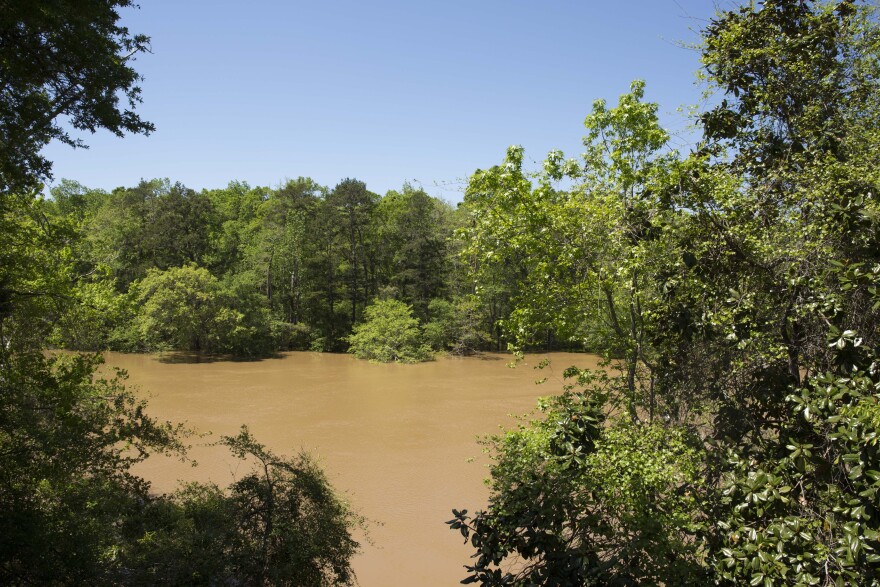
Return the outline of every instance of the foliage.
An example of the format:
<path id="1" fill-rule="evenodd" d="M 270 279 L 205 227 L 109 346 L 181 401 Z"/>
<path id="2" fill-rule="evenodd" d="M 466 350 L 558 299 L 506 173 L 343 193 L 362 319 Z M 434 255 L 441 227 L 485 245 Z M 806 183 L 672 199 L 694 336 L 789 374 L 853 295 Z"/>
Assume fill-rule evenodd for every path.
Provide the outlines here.
<path id="1" fill-rule="evenodd" d="M 430 348 L 426 343 L 417 319 L 412 316 L 412 308 L 402 302 L 392 299 L 377 299 L 364 311 L 365 321 L 355 326 L 353 333 L 348 338 L 350 352 L 360 359 L 368 359 L 372 361 L 411 363 L 430 360 L 432 356 Z"/>
<path id="2" fill-rule="evenodd" d="M 705 581 L 703 545 L 692 538 L 702 525 L 697 499 L 701 487 L 699 442 L 687 429 L 656 424 L 635 424 L 623 419 L 605 426 L 601 397 L 604 393 L 599 386 L 586 392 L 567 393 L 540 404 L 546 416 L 491 440 L 494 461 L 490 486 L 492 493 L 488 509 L 469 517 L 465 509 L 448 523 L 474 545 L 476 560 L 464 582 L 485 585 L 577 585 L 682 584 Z"/>
<path id="3" fill-rule="evenodd" d="M 144 278 L 149 268 L 165 270 L 189 263 L 201 264 L 209 252 L 210 221 L 213 214 L 211 202 L 205 195 L 196 193 L 179 183 L 172 184 L 167 180 L 141 181 L 136 188 L 115 190 L 104 198 L 99 207 L 88 217 L 83 229 L 85 233 L 83 249 L 88 252 L 87 258 L 95 265 L 104 268 L 116 281 L 120 290 L 128 287 L 132 281 Z"/>
<path id="4" fill-rule="evenodd" d="M 344 182 L 333 191 L 303 176 L 274 189 L 233 182 L 224 189 L 196 192 L 179 183 L 156 179 L 107 193 L 64 180 L 52 192 L 52 199 L 29 205 L 28 213 L 35 230 L 52 231 L 51 238 L 64 243 L 63 260 L 53 260 L 64 288 L 77 302 L 41 308 L 55 345 L 69 349 L 130 351 L 165 348 L 193 348 L 193 340 L 181 341 L 164 335 L 148 339 L 137 325 L 139 286 L 151 271 L 168 272 L 189 264 L 204 268 L 219 285 L 219 304 L 228 310 L 222 325 L 210 320 L 204 327 L 215 332 L 209 350 L 250 356 L 282 350 L 314 348 L 325 351 L 345 351 L 345 338 L 362 315 L 364 306 L 384 288 L 393 287 L 402 300 L 417 309 L 417 317 L 426 320 L 429 301 L 470 295 L 460 271 L 453 275 L 449 249 L 455 215 L 447 204 L 409 186 L 380 198 L 355 179 Z M 478 304 L 472 319 L 489 331 L 495 319 L 487 305 Z M 10 217 L 25 213 L 18 206 L 29 198 L 9 199 Z"/>
<path id="5" fill-rule="evenodd" d="M 139 75 L 129 64 L 138 53 L 149 51 L 149 37 L 129 34 L 128 29 L 119 25 L 118 9 L 135 5 L 128 0 L 71 0 L 47 2 L 34 0 L 26 2 L 5 2 L 0 17 L 0 86 L 4 87 L 0 99 L 0 193 L 23 193 L 33 188 L 50 173 L 51 164 L 39 153 L 52 139 L 74 146 L 84 146 L 81 140 L 74 138 L 59 122 L 60 116 L 75 130 L 93 132 L 102 127 L 120 136 L 127 132 L 146 134 L 153 130 L 153 125 L 142 120 L 133 110 L 140 101 Z M 120 106 L 120 98 L 127 100 L 127 106 Z"/>
<path id="6" fill-rule="evenodd" d="M 429 302 L 428 309 L 430 319 L 424 326 L 423 330 L 426 342 L 435 350 L 444 350 L 451 342 L 455 336 L 455 309 L 452 303 L 443 299 L 434 299 Z"/>
<path id="7" fill-rule="evenodd" d="M 131 467 L 152 452 L 180 451 L 181 447 L 176 428 L 146 416 L 143 404 L 122 387 L 120 375 L 105 380 L 94 375 L 101 358 L 89 355 L 67 355 L 47 356 L 38 352 L 2 352 L 0 356 L 0 383 L 4 406 L 0 416 L 0 503 L 2 526 L 0 533 L 0 579 L 5 584 L 112 582 L 110 578 L 120 570 L 116 555 L 124 541 L 118 524 L 136 513 L 148 496 L 148 483 L 130 473 Z"/>
<path id="8" fill-rule="evenodd" d="M 0 571 L 5 582 L 185 582 L 318 584 L 350 581 L 352 517 L 308 459 L 278 459 L 245 432 L 225 443 L 259 467 L 229 490 L 193 485 L 168 498 L 153 498 L 128 468 L 148 450 L 177 448 L 171 429 L 151 421 L 115 381 L 95 381 L 93 359 L 61 359 L 39 353 L 47 341 L 70 348 L 175 348 L 251 355 L 286 348 L 345 349 L 371 360 L 411 362 L 430 358 L 431 348 L 461 353 L 511 342 L 516 348 L 587 346 L 604 354 L 615 375 L 576 373 L 587 388 L 542 403 L 546 416 L 494 438 L 490 505 L 472 517 L 461 510 L 450 523 L 477 551 L 466 582 L 488 584 L 878 584 L 878 346 L 880 342 L 880 100 L 880 31 L 874 6 L 852 1 L 768 0 L 721 12 L 704 29 L 702 77 L 719 98 L 699 116 L 704 140 L 685 158 L 671 151 L 643 83 L 636 80 L 614 107 L 599 99 L 585 121 L 584 156 L 578 161 L 553 150 L 537 172 L 526 169 L 523 149 L 512 146 L 501 165 L 474 173 L 459 211 L 408 185 L 381 198 L 354 178 L 329 189 L 302 177 L 273 189 L 237 183 L 201 194 L 162 179 L 106 194 L 66 181 L 47 202 L 30 192 L 50 169 L 38 151 L 52 137 L 77 145 L 55 122 L 68 115 L 76 129 L 146 132 L 151 126 L 117 105 L 119 97 L 137 103 L 136 76 L 122 53 L 146 50 L 146 40 L 116 26 L 118 2 L 38 3 L 11 7 L 0 18 L 4 92 L 0 107 L 0 383 L 5 399 L 0 415 L 0 506 L 11 526 L 0 541 Z M 40 57 L 38 66 L 21 58 L 23 48 Z"/>
<path id="9" fill-rule="evenodd" d="M 793 421 L 776 438 L 763 444 L 768 458 L 761 460 L 741 456 L 732 451 L 729 455 L 729 469 L 722 483 L 723 494 L 714 563 L 722 584 L 737 585 L 747 581 L 753 584 L 877 584 L 880 579 L 880 534 L 875 520 L 878 514 L 877 497 L 880 490 L 880 458 L 876 441 L 880 432 L 880 407 L 878 403 L 876 365 L 872 363 L 870 372 L 855 372 L 844 378 L 830 373 L 816 377 L 808 388 L 804 388 L 787 398 Z"/>
<path id="10" fill-rule="evenodd" d="M 479 285 L 501 277 L 508 282 L 513 309 L 502 325 L 520 348 L 556 336 L 566 341 L 588 341 L 608 356 L 621 359 L 627 375 L 630 416 L 635 417 L 637 405 L 654 400 L 641 390 L 639 379 L 647 378 L 646 389 L 651 387 L 654 358 L 646 337 L 645 302 L 652 296 L 652 273 L 670 259 L 670 246 L 661 237 L 664 226 L 671 221 L 669 213 L 657 206 L 657 185 L 671 164 L 672 155 L 662 152 L 667 136 L 657 122 L 657 105 L 644 102 L 644 83 L 635 81 L 631 93 L 621 96 L 618 106 L 609 109 L 603 100 L 597 100 L 585 122 L 587 132 L 583 162 L 565 160 L 561 152 L 551 151 L 534 186 L 523 166 L 523 149 L 510 147 L 503 165 L 473 174 L 464 200 L 473 222 L 462 232 L 469 244 L 466 254 L 475 258 L 474 277 Z M 576 182 L 567 192 L 553 186 L 564 178 Z"/>
<path id="11" fill-rule="evenodd" d="M 845 1 L 823 3 L 795 0 L 770 0 L 719 13 L 704 30 L 704 78 L 724 96 L 701 116 L 705 140 L 684 160 L 657 153 L 650 110 L 639 107 L 635 92 L 610 111 L 598 103 L 588 121 L 588 153 L 582 167 L 551 151 L 534 187 L 521 167 L 522 151 L 510 150 L 504 166 L 474 174 L 468 196 L 474 212 L 475 269 L 499 265 L 485 276 L 490 280 L 514 263 L 512 330 L 527 338 L 547 327 L 569 335 L 582 325 L 601 333 L 592 320 L 598 306 L 610 320 L 608 356 L 620 356 L 624 384 L 611 387 L 608 396 L 586 395 L 617 416 L 622 399 L 630 420 L 596 428 L 594 444 L 560 481 L 540 439 L 565 421 L 557 414 L 492 442 L 497 455 L 489 509 L 472 519 L 460 513 L 452 523 L 470 538 L 478 559 L 467 580 L 484 584 L 636 584 L 811 585 L 878 584 L 876 477 L 878 302 L 878 160 L 877 19 L 872 7 Z M 663 556 L 613 557 L 620 547 L 639 549 L 637 506 L 618 509 L 627 493 L 606 488 L 630 480 L 596 461 L 601 453 L 612 463 L 626 463 L 639 484 L 651 479 L 679 480 L 655 491 L 671 498 L 654 515 L 666 516 L 662 533 L 648 539 Z M 551 530 L 529 535 L 531 518 L 506 517 L 510 495 L 523 496 L 521 509 L 550 495 L 559 500 L 536 517 Z M 641 461 L 682 441 L 690 450 L 665 456 L 666 473 Z M 548 181 L 568 176 L 582 178 L 584 184 L 563 192 Z M 590 551 L 570 536 L 603 539 Z M 613 513 L 614 524 L 588 517 L 597 511 Z M 608 239 L 589 238 L 592 226 L 601 226 Z M 589 476 L 592 470 L 604 470 L 600 482 Z M 541 238 L 551 253 L 543 256 Z"/>
<path id="12" fill-rule="evenodd" d="M 137 316 L 128 297 L 117 293 L 111 282 L 106 280 L 81 281 L 71 291 L 71 303 L 66 305 L 58 315 L 54 323 L 52 332 L 48 340 L 51 345 L 69 350 L 101 350 L 112 348 L 119 350 L 136 350 L 141 346 L 137 334 L 131 332 L 131 325 Z"/>
<path id="13" fill-rule="evenodd" d="M 3 352 L 0 363 L 4 409 L 0 415 L 0 579 L 5 584 L 211 584 L 230 583 L 315 586 L 349 584 L 354 580 L 349 562 L 359 546 L 350 533 L 363 523 L 335 493 L 320 469 L 306 454 L 294 459 L 282 459 L 258 444 L 245 427 L 236 437 L 224 437 L 223 442 L 238 457 L 255 461 L 256 469 L 224 491 L 212 486 L 191 485 L 170 496 L 150 495 L 149 483 L 132 473 L 131 466 L 158 452 L 181 453 L 181 429 L 146 416 L 144 404 L 123 387 L 121 373 L 109 379 L 98 378 L 95 370 L 102 360 L 95 355 L 54 355 Z"/>
<path id="14" fill-rule="evenodd" d="M 761 176 L 788 168 L 800 157 L 812 158 L 821 153 L 839 156 L 848 125 L 847 118 L 854 110 L 877 101 L 871 80 L 877 72 L 877 64 L 866 57 L 876 39 L 874 27 L 865 28 L 867 13 L 850 0 L 823 3 L 768 0 L 759 8 L 745 6 L 719 14 L 706 28 L 703 61 L 710 84 L 726 92 L 723 100 L 701 116 L 707 139 L 721 142 L 730 141 L 744 147 L 735 156 L 736 167 L 744 172 Z"/>
<path id="15" fill-rule="evenodd" d="M 48 223 L 45 201 L 31 196 L 11 195 L 0 200 L 0 345 L 9 348 L 31 349 L 40 347 L 44 338 L 52 327 L 52 318 L 67 299 L 72 271 L 70 247 L 65 243 L 71 232 L 69 225 Z"/>
<path id="16" fill-rule="evenodd" d="M 154 501 L 140 524 L 129 531 L 140 537 L 126 554 L 135 582 L 145 584 L 218 584 L 285 585 L 311 587 L 354 584 L 350 562 L 359 545 L 351 536 L 351 530 L 363 523 L 334 492 L 323 473 L 306 454 L 289 460 L 277 456 L 256 441 L 245 426 L 235 437 L 224 437 L 222 442 L 238 457 L 254 462 L 254 470 L 223 492 L 214 485 L 189 484 L 167 499 Z"/>
<path id="17" fill-rule="evenodd" d="M 232 181 L 226 188 L 203 191 L 204 195 L 210 203 L 209 241 L 211 245 L 205 256 L 205 265 L 218 277 L 233 272 L 241 272 L 246 265 L 245 258 L 248 253 L 248 246 L 254 238 L 259 226 L 257 222 L 262 207 L 269 198 L 271 191 L 267 188 L 257 187 L 253 188 L 244 182 Z"/>
<path id="18" fill-rule="evenodd" d="M 231 498 L 238 512 L 238 531 L 244 536 L 242 554 L 248 562 L 239 566 L 246 568 L 250 565 L 257 584 L 267 581 L 272 584 L 330 585 L 349 584 L 354 580 L 349 561 L 359 546 L 348 534 L 356 519 L 348 508 L 334 493 L 322 471 L 304 454 L 293 460 L 281 459 L 254 440 L 244 426 L 236 437 L 224 437 L 224 442 L 237 457 L 256 459 L 257 470 L 236 482 L 231 489 Z"/>

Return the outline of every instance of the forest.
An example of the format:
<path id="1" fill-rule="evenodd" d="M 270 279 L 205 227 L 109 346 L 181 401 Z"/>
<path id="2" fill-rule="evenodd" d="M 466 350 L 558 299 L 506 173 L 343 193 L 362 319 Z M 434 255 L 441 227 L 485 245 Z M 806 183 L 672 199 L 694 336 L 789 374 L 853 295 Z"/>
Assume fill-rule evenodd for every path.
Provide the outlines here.
<path id="1" fill-rule="evenodd" d="M 297 178 L 274 190 L 234 182 L 225 188 L 197 192 L 167 180 L 142 181 L 138 186 L 105 193 L 63 180 L 40 205 L 49 223 L 67 229 L 67 244 L 76 263 L 76 303 L 44 317 L 53 325 L 49 343 L 66 349 L 142 351 L 175 350 L 254 356 L 289 350 L 346 351 L 350 337 L 375 302 L 392 309 L 391 319 L 415 319 L 416 339 L 403 346 L 461 353 L 502 346 L 503 334 L 495 324 L 508 307 L 509 291 L 478 299 L 473 292 L 454 232 L 463 225 L 464 212 L 409 185 L 380 197 L 356 179 L 346 179 L 330 190 L 308 178 Z"/>
<path id="2" fill-rule="evenodd" d="M 709 97 L 693 117 L 702 138 L 688 153 L 675 151 L 639 79 L 614 103 L 600 98 L 586 115 L 582 156 L 551 151 L 537 168 L 529 167 L 522 147 L 509 147 L 502 161 L 471 174 L 462 204 L 453 206 L 408 183 L 380 197 L 355 178 L 329 188 L 302 177 L 271 189 L 238 183 L 199 192 L 161 178 L 103 193 L 67 180 L 41 196 L 52 166 L 39 152 L 51 139 L 72 140 L 54 120 L 63 111 L 77 128 L 141 134 L 151 128 L 132 111 L 139 101 L 136 72 L 115 56 L 145 43 L 116 25 L 118 0 L 91 0 L 95 14 L 77 21 L 79 43 L 93 43 L 88 60 L 104 56 L 105 67 L 53 66 L 59 49 L 71 42 L 68 3 L 15 5 L 0 18 L 0 343 L 0 581 L 6 583 L 327 585 L 354 583 L 349 561 L 358 546 L 351 533 L 363 522 L 337 495 L 309 457 L 283 458 L 260 444 L 246 428 L 221 442 L 256 467 L 230 488 L 190 484 L 172 495 L 156 496 L 129 468 L 152 452 L 184 452 L 186 430 L 152 419 L 119 378 L 97 376 L 100 355 L 50 353 L 46 349 L 151 351 L 173 350 L 255 357 L 287 350 L 346 352 L 375 361 L 421 362 L 440 352 L 464 354 L 487 350 L 570 349 L 604 356 L 606 370 L 568 369 L 566 389 L 540 401 L 535 419 L 492 438 L 488 508 L 452 510 L 450 540 L 463 539 L 471 549 L 462 584 L 511 585 L 880 585 L 880 199 L 880 22 L 873 2 L 768 0 L 719 11 L 702 31 L 700 76 Z M 63 83 L 90 90 L 69 94 Z"/>

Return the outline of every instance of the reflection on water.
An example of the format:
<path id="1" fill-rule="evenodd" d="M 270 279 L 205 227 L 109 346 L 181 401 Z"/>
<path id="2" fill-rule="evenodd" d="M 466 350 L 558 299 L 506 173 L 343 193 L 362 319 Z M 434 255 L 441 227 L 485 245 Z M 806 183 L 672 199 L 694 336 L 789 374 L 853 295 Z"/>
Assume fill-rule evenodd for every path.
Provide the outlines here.
<path id="1" fill-rule="evenodd" d="M 380 365 L 356 360 L 349 356 L 313 353 L 288 353 L 260 361 L 197 361 L 192 357 L 106 353 L 107 365 L 127 369 L 132 383 L 149 399 L 151 414 L 159 419 L 185 423 L 198 432 L 212 434 L 196 441 L 190 455 L 198 461 L 199 467 L 155 456 L 136 470 L 152 481 L 155 491 L 172 491 L 180 480 L 212 481 L 223 487 L 245 472 L 222 448 L 210 446 L 221 434 L 234 435 L 242 423 L 247 423 L 258 440 L 277 453 L 292 454 L 304 449 L 316 456 L 336 488 L 345 494 L 359 513 L 376 522 L 354 565 L 362 587 L 455 585 L 464 576 L 462 566 L 468 562 L 470 552 L 444 523 L 453 507 L 474 510 L 484 505 L 488 493 L 481 480 L 488 474 L 476 437 L 498 432 L 498 425 L 512 426 L 514 421 L 509 415 L 531 412 L 537 397 L 560 392 L 563 369 L 574 364 L 585 368 L 596 364 L 591 356 L 559 353 L 527 356 L 526 364 L 510 370 L 507 356 L 491 355 L 482 358 L 446 358 L 416 365 Z M 552 365 L 539 372 L 530 367 L 549 357 Z M 546 376 L 548 382 L 538 387 L 534 382 Z"/>

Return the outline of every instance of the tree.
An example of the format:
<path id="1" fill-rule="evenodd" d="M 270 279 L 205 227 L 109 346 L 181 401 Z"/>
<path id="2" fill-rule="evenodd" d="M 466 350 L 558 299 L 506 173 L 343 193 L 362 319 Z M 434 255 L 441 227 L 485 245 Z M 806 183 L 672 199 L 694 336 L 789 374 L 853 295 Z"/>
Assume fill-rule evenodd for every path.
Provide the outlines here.
<path id="1" fill-rule="evenodd" d="M 355 179 L 347 178 L 338 184 L 327 197 L 327 202 L 337 213 L 338 233 L 345 244 L 342 249 L 344 261 L 341 272 L 347 286 L 350 309 L 350 327 L 354 326 L 360 315 L 358 308 L 366 306 L 367 300 L 377 292 L 374 281 L 375 271 L 375 263 L 366 246 L 370 239 L 367 233 L 370 226 L 369 219 L 378 198 L 375 194 L 368 191 L 364 183 Z"/>
<path id="2" fill-rule="evenodd" d="M 426 319 L 429 301 L 445 294 L 448 276 L 446 243 L 451 236 L 451 230 L 444 220 L 449 207 L 443 202 L 430 197 L 424 191 L 405 184 L 400 192 L 390 190 L 378 203 L 373 216 L 377 241 L 380 249 L 378 256 L 382 272 L 381 279 L 383 283 L 395 287 L 401 300 L 412 305 L 418 318 Z"/>
<path id="3" fill-rule="evenodd" d="M 134 188 L 119 188 L 108 196 L 87 222 L 87 246 L 93 266 L 103 267 L 112 274 L 120 291 L 125 291 L 132 281 L 143 278 L 150 268 L 165 270 L 188 263 L 202 264 L 209 252 L 211 223 L 214 213 L 211 200 L 204 194 L 199 194 L 179 183 L 156 179 L 142 182 Z"/>
<path id="4" fill-rule="evenodd" d="M 354 584 L 351 560 L 360 545 L 351 536 L 352 530 L 364 524 L 336 494 L 320 469 L 305 453 L 293 458 L 281 458 L 256 441 L 244 425 L 235 437 L 223 437 L 222 442 L 237 457 L 254 465 L 253 470 L 223 491 L 212 485 L 189 484 L 167 499 L 155 500 L 147 509 L 147 514 L 128 530 L 134 539 L 124 557 L 130 569 L 131 582 L 139 584 L 215 584 L 288 585 L 302 587 L 319 587 Z"/>
<path id="5" fill-rule="evenodd" d="M 360 359 L 367 359 L 379 362 L 393 362 L 412 363 L 429 360 L 432 356 L 429 348 L 425 341 L 417 319 L 412 316 L 412 308 L 402 302 L 392 299 L 377 299 L 365 310 L 363 323 L 356 325 L 353 332 L 348 338 L 350 352 Z"/>
<path id="6" fill-rule="evenodd" d="M 209 239 L 211 244 L 206 260 L 206 265 L 217 277 L 222 277 L 231 272 L 245 271 L 244 260 L 249 243 L 255 238 L 254 233 L 258 232 L 258 217 L 261 206 L 270 197 L 271 189 L 260 187 L 251 187 L 245 182 L 232 181 L 224 189 L 207 190 L 203 193 L 210 202 L 213 212 Z"/>
<path id="7" fill-rule="evenodd" d="M 75 239 L 75 232 L 69 223 L 52 223 L 48 221 L 49 213 L 45 200 L 14 194 L 4 199 L 0 206 L 0 346 L 18 350 L 32 350 L 41 348 L 52 327 L 52 322 L 63 310 L 70 296 L 70 287 L 74 272 L 70 242 Z"/>
<path id="8" fill-rule="evenodd" d="M 512 309 L 503 326 L 520 347 L 558 336 L 564 341 L 592 341 L 608 357 L 620 360 L 627 375 L 627 411 L 635 420 L 638 406 L 648 404 L 650 417 L 654 416 L 653 376 L 654 356 L 646 337 L 645 308 L 653 294 L 651 274 L 670 260 L 671 252 L 667 242 L 660 238 L 672 215 L 656 200 L 657 185 L 676 156 L 663 150 L 668 136 L 658 123 L 656 104 L 644 102 L 644 83 L 637 80 L 615 108 L 608 109 L 604 100 L 597 100 L 585 122 L 586 131 L 584 161 L 566 160 L 558 150 L 550 153 L 534 186 L 523 166 L 523 150 L 511 146 L 503 164 L 472 175 L 465 198 L 473 223 L 462 231 L 470 246 L 466 253 L 476 259 L 474 276 L 481 292 L 501 275 L 508 275 Z M 564 178 L 576 182 L 568 191 L 557 189 L 553 184 Z"/>
<path id="9" fill-rule="evenodd" d="M 71 136 L 65 125 L 75 130 L 94 132 L 102 127 L 120 136 L 127 132 L 148 134 L 155 128 L 136 114 L 133 109 L 140 101 L 139 74 L 129 65 L 136 55 L 149 50 L 149 37 L 129 34 L 128 29 L 119 25 L 118 9 L 135 5 L 129 0 L 65 0 L 60 2 L 33 1 L 25 2 L 5 2 L 0 15 L 0 151 L 0 193 L 23 192 L 36 188 L 40 181 L 50 176 L 51 163 L 40 155 L 40 150 L 53 139 L 75 147 L 85 146 L 82 141 Z M 120 98 L 127 100 L 127 107 L 120 106 Z"/>
<path id="10" fill-rule="evenodd" d="M 762 7 L 722 13 L 708 26 L 704 59 L 711 82 L 726 92 L 723 102 L 704 115 L 706 140 L 683 180 L 678 202 L 694 211 L 688 236 L 696 262 L 686 277 L 678 273 L 673 304 L 694 307 L 693 318 L 674 324 L 664 315 L 665 332 L 677 338 L 684 327 L 694 333 L 690 353 L 711 359 L 697 389 L 716 407 L 707 462 L 710 479 L 717 479 L 721 492 L 712 508 L 720 523 L 712 535 L 714 565 L 722 584 L 798 582 L 817 584 L 877 584 L 880 561 L 877 539 L 874 432 L 879 411 L 871 389 L 876 390 L 878 337 L 876 195 L 880 182 L 875 144 L 880 126 L 876 84 L 879 29 L 871 8 L 845 1 L 828 3 L 768 1 Z M 661 378 L 673 385 L 691 368 L 686 361 L 671 361 Z M 685 351 L 682 344 L 669 350 L 677 360 Z"/>
<path id="11" fill-rule="evenodd" d="M 223 442 L 238 458 L 253 458 L 258 468 L 232 485 L 231 497 L 238 515 L 239 532 L 244 538 L 235 557 L 244 560 L 239 566 L 254 578 L 256 584 L 330 585 L 352 584 L 354 577 L 349 564 L 359 545 L 350 536 L 351 527 L 357 523 L 357 519 L 346 505 L 336 496 L 323 473 L 306 454 L 296 459 L 281 459 L 256 441 L 243 426 L 236 437 L 224 437 Z"/>
<path id="12" fill-rule="evenodd" d="M 664 199 L 690 214 L 681 215 L 682 227 L 674 236 L 684 257 L 668 267 L 661 280 L 665 298 L 657 309 L 655 342 L 666 357 L 658 374 L 658 384 L 715 411 L 714 435 L 742 441 L 744 448 L 759 437 L 775 433 L 780 422 L 789 418 L 785 396 L 816 374 L 833 367 L 834 361 L 826 343 L 829 323 L 842 331 L 874 332 L 876 316 L 870 311 L 835 313 L 835 320 L 818 310 L 830 296 L 841 301 L 856 292 L 843 294 L 837 275 L 825 270 L 832 263 L 877 262 L 869 226 L 875 205 L 867 195 L 876 192 L 875 151 L 866 147 L 877 134 L 876 90 L 866 70 L 876 67 L 876 28 L 851 3 L 768 2 L 762 7 L 723 12 L 708 26 L 704 60 L 711 81 L 726 93 L 720 104 L 704 115 L 706 140 L 670 181 Z"/>
<path id="13" fill-rule="evenodd" d="M 271 305 L 282 320 L 290 324 L 298 324 L 307 320 L 307 310 L 305 300 L 315 288 L 314 277 L 308 270 L 308 256 L 317 253 L 314 241 L 315 218 L 323 188 L 311 179 L 301 177 L 289 181 L 266 200 L 261 210 L 262 224 L 254 242 L 251 246 L 249 259 L 264 276 L 263 290 Z"/>
<path id="14" fill-rule="evenodd" d="M 125 542 L 120 522 L 136 515 L 141 505 L 149 500 L 149 483 L 131 473 L 131 467 L 152 452 L 180 451 L 182 446 L 175 427 L 155 421 L 144 413 L 144 404 L 123 388 L 121 376 L 101 380 L 94 375 L 101 358 L 89 355 L 48 356 L 35 352 L 11 352 L 5 347 L 0 350 L 0 388 L 3 400 L 0 424 L 0 579 L 4 584 L 65 583 L 112 583 L 120 567 L 116 554 Z"/>
<path id="15" fill-rule="evenodd" d="M 723 585 L 880 585 L 877 451 L 880 300 L 878 218 L 880 112 L 876 84 L 880 31 L 873 8 L 845 1 L 824 4 L 799 0 L 771 0 L 718 14 L 707 27 L 703 56 L 708 80 L 724 97 L 702 117 L 705 139 L 687 159 L 662 166 L 633 210 L 623 238 L 608 252 L 623 260 L 618 274 L 630 278 L 636 268 L 642 276 L 639 344 L 648 349 L 659 420 L 620 422 L 614 398 L 629 391 L 628 376 L 610 386 L 592 384 L 566 402 L 597 402 L 611 421 L 584 441 L 568 423 L 598 418 L 595 412 L 568 414 L 551 408 L 548 418 L 492 441 L 497 455 L 489 509 L 471 518 L 459 511 L 451 525 L 469 537 L 478 557 L 467 581 L 491 585 L 557 581 L 565 584 L 708 583 Z M 528 233 L 531 211 L 557 244 L 557 217 L 544 202 L 555 194 L 525 185 L 515 163 L 489 177 L 503 189 L 484 190 L 503 204 L 511 197 L 525 213 L 507 220 L 513 238 Z M 641 510 L 609 489 L 634 482 L 649 496 L 649 509 Z M 610 204 L 573 208 L 598 224 L 606 217 L 628 219 Z M 661 533 L 649 535 L 630 513 L 651 509 L 665 524 Z M 558 438 L 573 457 L 557 469 L 551 448 Z M 628 472 L 618 476 L 595 459 L 602 453 Z M 663 557 L 637 552 L 644 537 Z M 549 158 L 548 173 L 566 169 L 564 160 Z M 649 462 L 654 454 L 665 454 L 666 471 Z M 615 292 L 615 299 L 630 300 L 631 287 Z M 676 449 L 676 438 L 686 439 L 687 451 Z M 642 484 L 664 479 L 673 482 L 656 486 Z M 603 189 L 590 180 L 586 189 Z M 590 260 L 593 249 L 579 252 Z"/>
<path id="16" fill-rule="evenodd" d="M 344 335 L 351 329 L 350 313 L 346 312 L 345 301 L 346 292 L 344 280 L 348 267 L 344 260 L 345 242 L 340 239 L 339 211 L 328 196 L 319 200 L 315 207 L 311 225 L 312 229 L 309 241 L 309 253 L 306 259 L 306 272 L 313 277 L 314 287 L 306 291 L 304 302 L 310 317 L 309 323 L 314 329 L 310 348 L 319 351 L 341 351 L 345 349 Z"/>

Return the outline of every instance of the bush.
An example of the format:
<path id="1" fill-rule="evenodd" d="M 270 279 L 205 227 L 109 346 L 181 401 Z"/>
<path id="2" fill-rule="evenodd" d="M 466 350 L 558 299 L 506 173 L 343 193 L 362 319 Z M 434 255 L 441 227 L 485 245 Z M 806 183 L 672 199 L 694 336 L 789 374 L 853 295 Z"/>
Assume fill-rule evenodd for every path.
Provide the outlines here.
<path id="1" fill-rule="evenodd" d="M 412 315 L 412 308 L 399 300 L 377 300 L 365 310 L 365 322 L 355 326 L 353 334 L 346 338 L 350 346 L 349 351 L 358 358 L 379 362 L 391 362 L 412 363 L 431 360 L 433 356 L 417 320 Z"/>
<path id="2" fill-rule="evenodd" d="M 541 402 L 545 417 L 490 439 L 488 444 L 495 461 L 491 469 L 489 509 L 469 515 L 467 510 L 453 510 L 455 518 L 447 523 L 473 545 L 475 562 L 467 567 L 469 575 L 462 583 L 489 585 L 670 585 L 707 584 L 702 541 L 695 539 L 702 527 L 698 498 L 702 488 L 699 439 L 685 428 L 657 423 L 635 423 L 623 415 L 606 422 L 603 391 L 595 386 L 585 392 L 564 394 Z"/>

